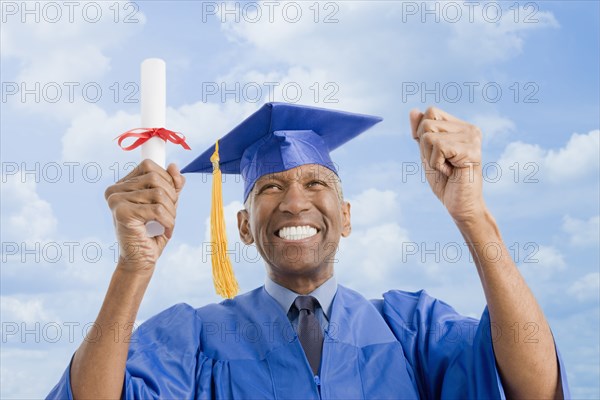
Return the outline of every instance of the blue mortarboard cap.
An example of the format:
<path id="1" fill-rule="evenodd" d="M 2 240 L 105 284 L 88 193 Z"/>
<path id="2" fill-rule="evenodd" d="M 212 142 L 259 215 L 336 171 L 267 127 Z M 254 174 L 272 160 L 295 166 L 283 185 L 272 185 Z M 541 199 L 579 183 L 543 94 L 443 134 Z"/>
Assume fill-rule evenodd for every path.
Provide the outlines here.
<path id="1" fill-rule="evenodd" d="M 330 169 L 337 174 L 337 170 L 330 157 L 329 153 L 382 120 L 380 117 L 314 107 L 283 103 L 267 103 L 218 141 L 221 173 L 230 174 L 241 174 L 245 182 L 244 193 L 245 202 L 256 181 L 263 175 L 280 172 L 305 164 L 320 164 Z M 213 167 L 210 159 L 216 149 L 213 145 L 183 169 L 183 173 L 193 172 L 212 173 Z"/>

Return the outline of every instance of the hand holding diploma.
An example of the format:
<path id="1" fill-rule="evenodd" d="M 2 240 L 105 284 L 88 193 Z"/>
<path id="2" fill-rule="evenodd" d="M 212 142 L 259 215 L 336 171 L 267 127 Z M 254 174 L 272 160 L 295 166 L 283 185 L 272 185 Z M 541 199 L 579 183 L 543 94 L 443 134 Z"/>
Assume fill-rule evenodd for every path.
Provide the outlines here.
<path id="1" fill-rule="evenodd" d="M 165 171 L 165 146 L 167 141 L 180 145 L 186 149 L 190 149 L 182 135 L 165 129 L 166 109 L 166 66 L 163 60 L 155 58 L 143 60 L 141 67 L 141 128 L 136 128 L 126 132 L 118 137 L 118 144 L 122 149 L 129 151 L 141 146 L 142 162 L 138 167 L 124 178 L 108 188 L 105 195 L 111 209 L 120 246 L 121 262 L 126 261 L 130 264 L 152 269 L 173 231 L 176 205 L 179 192 L 183 186 L 184 178 L 173 163 Z M 127 139 L 137 139 L 131 144 L 124 147 L 122 143 Z"/>
<path id="2" fill-rule="evenodd" d="M 166 171 L 154 162 L 147 159 L 125 177 L 106 189 L 105 197 L 112 212 L 115 229 L 120 248 L 119 268 L 132 272 L 152 275 L 156 262 L 173 233 L 175 222 L 178 197 L 186 181 L 175 164 L 170 164 Z M 146 221 L 155 221 L 164 227 L 164 234 L 151 237 L 146 232 Z"/>
<path id="3" fill-rule="evenodd" d="M 142 160 L 150 160 L 164 169 L 166 156 L 165 147 L 167 140 L 180 145 L 186 149 L 190 149 L 183 136 L 164 128 L 166 117 L 166 65 L 162 59 L 152 58 L 143 61 L 141 65 L 141 124 L 143 128 L 133 129 L 119 136 L 119 145 L 125 150 L 132 150 L 141 145 L 142 153 Z M 165 228 L 154 220 L 150 220 L 145 223 L 148 237 L 159 236 L 165 234 Z M 123 140 L 131 137 L 137 138 L 136 142 L 126 147 L 122 147 Z"/>

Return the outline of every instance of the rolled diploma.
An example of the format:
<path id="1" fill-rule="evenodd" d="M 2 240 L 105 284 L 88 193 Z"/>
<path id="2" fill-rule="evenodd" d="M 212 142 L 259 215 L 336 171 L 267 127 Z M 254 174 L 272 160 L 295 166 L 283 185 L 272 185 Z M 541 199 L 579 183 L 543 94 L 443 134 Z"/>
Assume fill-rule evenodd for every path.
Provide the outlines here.
<path id="1" fill-rule="evenodd" d="M 163 59 L 151 58 L 143 61 L 141 65 L 141 127 L 146 128 L 158 128 L 165 127 L 166 123 L 166 65 Z M 141 145 L 142 159 L 150 159 L 163 168 L 165 168 L 166 151 L 165 150 L 165 141 L 158 137 L 153 137 Z M 147 235 L 150 237 L 159 236 L 164 233 L 164 227 L 158 222 L 153 220 L 146 223 Z"/>

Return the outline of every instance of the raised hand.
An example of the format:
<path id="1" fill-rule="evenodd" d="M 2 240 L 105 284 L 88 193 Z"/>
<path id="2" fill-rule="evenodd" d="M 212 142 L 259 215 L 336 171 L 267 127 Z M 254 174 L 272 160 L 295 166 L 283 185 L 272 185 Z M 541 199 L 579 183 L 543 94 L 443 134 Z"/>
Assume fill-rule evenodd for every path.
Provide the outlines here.
<path id="1" fill-rule="evenodd" d="M 105 197 L 112 212 L 115 229 L 120 248 L 120 257 L 118 267 L 129 271 L 152 274 L 156 262 L 173 233 L 175 222 L 178 197 L 185 183 L 185 179 L 173 163 L 165 170 L 150 160 L 144 160 L 133 171 L 113 185 L 107 188 L 105 192 Z M 165 232 L 162 236 L 147 237 L 145 223 L 154 219 L 165 227 Z"/>
<path id="2" fill-rule="evenodd" d="M 421 160 L 429 183 L 434 193 L 442 202 L 457 223 L 470 222 L 484 214 L 486 209 L 482 192 L 481 139 L 481 132 L 477 127 L 459 119 L 437 108 L 431 107 L 423 113 L 418 110 L 411 110 L 410 117 L 413 138 L 419 143 Z"/>

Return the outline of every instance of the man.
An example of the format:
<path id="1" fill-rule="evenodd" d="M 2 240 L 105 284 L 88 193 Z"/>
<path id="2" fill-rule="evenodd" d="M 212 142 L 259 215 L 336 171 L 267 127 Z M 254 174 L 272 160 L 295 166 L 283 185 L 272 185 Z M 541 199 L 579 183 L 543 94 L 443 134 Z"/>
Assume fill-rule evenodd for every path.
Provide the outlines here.
<path id="1" fill-rule="evenodd" d="M 436 108 L 410 112 L 411 133 L 418 144 L 431 188 L 447 209 L 470 248 L 488 303 L 480 322 L 460 316 L 449 306 L 421 292 L 390 291 L 380 300 L 370 301 L 335 282 L 332 258 L 340 238 L 351 233 L 350 204 L 343 199 L 335 166 L 328 152 L 380 121 L 374 117 L 315 108 L 275 103 L 264 106 L 221 140 L 220 169 L 225 173 L 241 173 L 245 181 L 245 209 L 237 213 L 240 238 L 247 244 L 255 244 L 265 262 L 267 277 L 265 286 L 223 302 L 196 309 L 179 304 L 146 321 L 136 332 L 132 344 L 91 332 L 92 340 L 83 341 L 61 381 L 50 394 L 51 398 L 303 398 L 561 398 L 569 395 L 564 373 L 549 327 L 540 308 L 511 259 L 482 195 L 481 134 L 477 128 Z M 105 191 L 122 253 L 95 324 L 101 333 L 111 326 L 131 327 L 158 258 L 173 233 L 178 198 L 185 180 L 173 164 L 166 171 L 145 160 L 138 169 Z M 515 323 L 536 326 L 536 343 L 514 342 L 514 335 L 492 335 L 490 326 L 507 333 Z M 184 172 L 209 171 L 214 146 L 185 168 Z M 167 229 L 163 237 L 147 238 L 144 223 L 156 219 Z M 496 243 L 501 253 L 490 255 L 485 250 L 488 243 Z"/>

